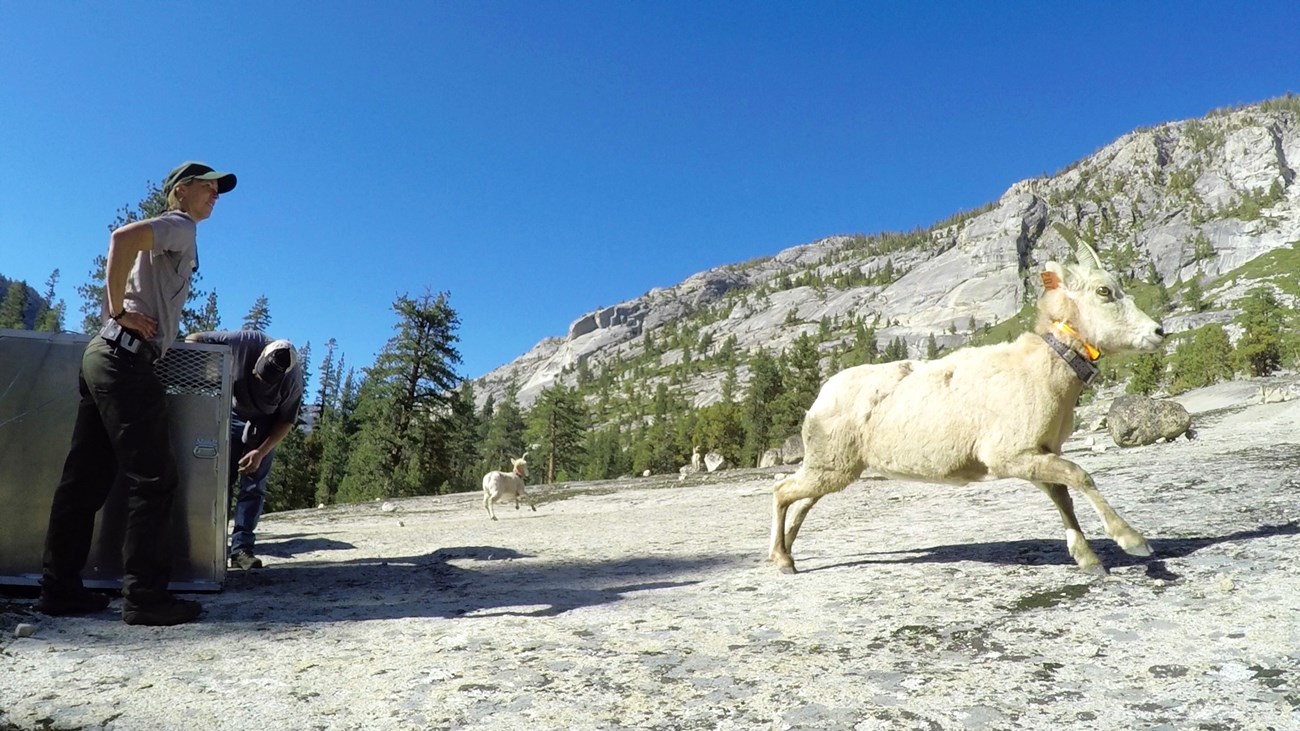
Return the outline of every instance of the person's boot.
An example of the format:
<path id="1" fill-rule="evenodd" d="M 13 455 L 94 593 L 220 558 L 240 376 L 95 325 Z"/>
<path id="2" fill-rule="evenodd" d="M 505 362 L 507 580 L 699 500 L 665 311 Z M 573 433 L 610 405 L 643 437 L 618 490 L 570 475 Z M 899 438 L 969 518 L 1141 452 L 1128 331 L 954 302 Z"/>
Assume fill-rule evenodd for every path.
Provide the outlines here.
<path id="1" fill-rule="evenodd" d="M 93 592 L 80 585 L 61 585 L 43 583 L 40 595 L 34 606 L 37 611 L 52 616 L 82 615 L 104 611 L 109 605 L 111 598 L 103 594 Z"/>
<path id="2" fill-rule="evenodd" d="M 197 619 L 203 609 L 199 602 L 171 597 L 161 602 L 141 605 L 134 604 L 129 599 L 124 602 L 122 610 L 122 619 L 128 625 L 169 626 L 186 623 Z"/>
<path id="3" fill-rule="evenodd" d="M 262 560 L 247 550 L 242 549 L 234 552 L 230 555 L 229 564 L 230 568 L 239 568 L 243 570 L 257 569 L 263 566 Z"/>

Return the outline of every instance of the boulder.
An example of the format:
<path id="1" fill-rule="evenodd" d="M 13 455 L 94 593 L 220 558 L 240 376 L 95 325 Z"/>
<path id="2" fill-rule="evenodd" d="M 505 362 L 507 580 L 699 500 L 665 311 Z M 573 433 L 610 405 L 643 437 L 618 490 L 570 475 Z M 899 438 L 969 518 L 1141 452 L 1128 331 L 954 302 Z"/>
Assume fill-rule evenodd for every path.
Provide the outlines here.
<path id="1" fill-rule="evenodd" d="M 804 449 L 801 436 L 795 435 L 784 440 L 780 449 L 783 463 L 788 465 L 802 462 L 804 455 Z"/>
<path id="2" fill-rule="evenodd" d="M 711 472 L 726 468 L 726 458 L 721 454 L 714 451 L 709 451 L 704 457 L 704 463 L 708 471 Z"/>
<path id="3" fill-rule="evenodd" d="M 780 450 L 776 449 L 768 449 L 762 455 L 759 462 L 759 468 L 765 468 L 779 466 L 782 462 L 782 454 Z"/>
<path id="4" fill-rule="evenodd" d="M 1139 446 L 1152 444 L 1161 439 L 1172 440 L 1186 433 L 1191 424 L 1191 417 L 1185 407 L 1174 401 L 1153 399 L 1141 396 L 1122 396 L 1115 399 L 1107 415 L 1107 429 L 1114 442 L 1121 447 Z"/>

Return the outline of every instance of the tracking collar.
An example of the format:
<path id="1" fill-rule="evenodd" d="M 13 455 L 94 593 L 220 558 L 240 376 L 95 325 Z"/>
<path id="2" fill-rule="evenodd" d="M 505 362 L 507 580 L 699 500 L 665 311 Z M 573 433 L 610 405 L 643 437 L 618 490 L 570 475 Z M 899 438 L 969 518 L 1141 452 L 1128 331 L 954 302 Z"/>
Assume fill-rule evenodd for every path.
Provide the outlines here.
<path id="1" fill-rule="evenodd" d="M 1099 370 L 1087 356 L 1071 348 L 1049 333 L 1040 334 L 1044 340 L 1073 370 L 1079 379 L 1086 385 L 1090 385 L 1099 376 Z M 1091 352 L 1096 352 L 1092 346 L 1085 346 L 1091 349 Z"/>

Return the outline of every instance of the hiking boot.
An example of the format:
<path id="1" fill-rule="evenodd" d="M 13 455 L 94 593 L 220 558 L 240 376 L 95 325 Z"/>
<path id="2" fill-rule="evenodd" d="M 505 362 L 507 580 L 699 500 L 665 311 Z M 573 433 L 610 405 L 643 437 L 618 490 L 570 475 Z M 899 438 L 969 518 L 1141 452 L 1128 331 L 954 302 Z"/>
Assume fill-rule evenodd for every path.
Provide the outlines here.
<path id="1" fill-rule="evenodd" d="M 125 601 L 122 610 L 122 619 L 127 625 L 169 626 L 187 623 L 198 618 L 202 610 L 201 604 L 196 601 L 172 598 L 155 604 L 138 605 Z"/>
<path id="2" fill-rule="evenodd" d="M 257 557 L 248 550 L 238 550 L 231 554 L 229 558 L 229 567 L 246 570 L 262 568 L 263 564 L 260 558 Z"/>
<path id="3" fill-rule="evenodd" d="M 89 590 L 81 586 L 71 588 L 54 589 L 43 587 L 41 593 L 34 606 L 37 611 L 50 616 L 80 615 L 104 611 L 110 603 L 110 597 Z"/>

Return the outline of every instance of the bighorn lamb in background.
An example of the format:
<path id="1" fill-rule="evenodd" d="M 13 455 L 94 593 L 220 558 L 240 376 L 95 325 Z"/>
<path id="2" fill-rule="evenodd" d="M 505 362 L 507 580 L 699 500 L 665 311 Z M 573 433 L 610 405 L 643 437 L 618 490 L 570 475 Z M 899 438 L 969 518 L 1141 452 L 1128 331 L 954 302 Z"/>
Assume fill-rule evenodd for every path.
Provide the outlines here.
<path id="1" fill-rule="evenodd" d="M 827 380 L 807 414 L 802 429 L 805 457 L 798 471 L 774 485 L 773 520 L 769 557 L 784 573 L 795 573 L 791 549 L 808 511 L 826 494 L 842 490 L 869 466 L 887 477 L 960 485 L 983 479 L 1023 478 L 1048 493 L 1064 522 L 1067 549 L 1081 569 L 1101 575 L 1107 572 L 1082 533 L 1067 488 L 1079 491 L 1093 504 L 1109 536 L 1131 555 L 1151 555 L 1147 541 L 1118 515 L 1097 490 L 1092 478 L 1078 465 L 1061 457 L 1062 445 L 1073 429 L 1073 410 L 1082 390 L 1097 373 L 1094 362 L 1099 355 L 1126 351 L 1153 352 L 1161 346 L 1165 331 L 1122 291 L 1116 278 L 1104 270 L 1096 252 L 1081 242 L 1074 266 L 1048 262 L 1041 277 L 1046 290 L 1039 302 L 1036 328 L 1010 343 L 965 348 L 933 361 L 911 360 L 853 367 Z M 786 527 L 787 508 L 803 501 Z"/>
<path id="2" fill-rule="evenodd" d="M 492 471 L 486 474 L 482 482 L 484 493 L 484 506 L 492 520 L 497 520 L 492 505 L 497 502 L 506 502 L 513 498 L 516 509 L 519 509 L 520 498 L 526 499 L 531 509 L 536 512 L 535 502 L 525 493 L 524 484 L 524 479 L 527 475 L 526 456 L 512 460 L 513 472 Z"/>

